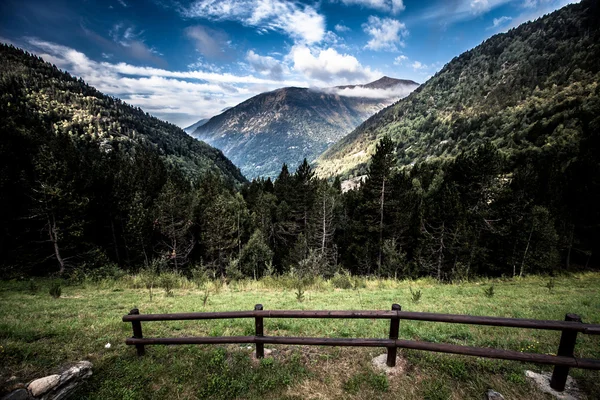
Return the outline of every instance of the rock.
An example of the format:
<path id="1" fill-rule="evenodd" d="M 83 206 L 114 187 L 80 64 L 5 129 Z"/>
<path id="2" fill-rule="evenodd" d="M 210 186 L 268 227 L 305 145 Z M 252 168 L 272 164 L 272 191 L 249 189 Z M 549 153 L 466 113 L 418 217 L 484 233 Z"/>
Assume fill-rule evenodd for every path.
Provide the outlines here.
<path id="1" fill-rule="evenodd" d="M 33 381 L 29 384 L 27 388 L 29 392 L 33 397 L 37 397 L 42 395 L 53 389 L 57 385 L 60 383 L 61 375 L 50 375 Z"/>
<path id="2" fill-rule="evenodd" d="M 29 398 L 29 393 L 24 389 L 19 389 L 17 390 L 12 392 L 4 396 L 1 400 L 28 400 Z"/>
<path id="3" fill-rule="evenodd" d="M 505 400 L 502 394 L 499 393 L 489 388 L 485 395 L 484 399 L 487 400 Z"/>
<path id="4" fill-rule="evenodd" d="M 526 377 L 534 382 L 542 392 L 549 394 L 558 399 L 563 400 L 580 400 L 585 398 L 579 390 L 575 381 L 569 376 L 566 383 L 564 392 L 558 392 L 550 387 L 551 373 L 538 373 L 527 370 L 525 373 Z"/>
<path id="5" fill-rule="evenodd" d="M 82 361 L 63 372 L 60 376 L 60 383 L 56 388 L 42 397 L 41 400 L 60 400 L 66 398 L 92 374 L 92 363 L 88 361 Z"/>
<path id="6" fill-rule="evenodd" d="M 387 367 L 387 354 L 382 354 L 372 359 L 372 364 L 375 370 L 378 370 L 384 372 L 388 375 L 396 375 L 403 374 L 406 369 L 406 360 L 400 356 L 397 356 L 396 361 L 396 365 L 393 367 Z"/>

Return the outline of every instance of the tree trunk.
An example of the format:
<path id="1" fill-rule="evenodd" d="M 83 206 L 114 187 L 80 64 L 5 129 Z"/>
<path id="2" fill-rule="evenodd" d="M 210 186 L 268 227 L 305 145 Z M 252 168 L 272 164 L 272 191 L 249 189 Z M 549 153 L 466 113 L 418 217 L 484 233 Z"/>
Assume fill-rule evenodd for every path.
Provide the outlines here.
<path id="1" fill-rule="evenodd" d="M 385 190 L 385 177 L 382 181 L 382 185 L 380 203 L 380 212 L 379 235 L 379 242 L 378 265 L 378 275 L 381 275 L 382 258 L 383 236 L 383 228 L 384 212 Z"/>
<path id="2" fill-rule="evenodd" d="M 61 257 L 56 230 L 56 224 L 54 215 L 48 217 L 48 229 L 51 242 L 52 241 L 56 258 L 59 264 L 59 275 L 63 274 L 65 270 L 65 263 L 62 257 Z"/>
<path id="3" fill-rule="evenodd" d="M 112 217 L 113 216 L 110 217 L 111 231 L 113 240 L 113 244 L 116 257 L 118 265 L 121 265 L 120 255 L 118 249 L 117 238 L 115 230 L 114 221 Z"/>
<path id="4" fill-rule="evenodd" d="M 445 223 L 442 223 L 442 228 L 440 236 L 440 246 L 438 250 L 438 257 L 437 274 L 437 278 L 438 282 L 441 281 L 441 273 L 443 257 L 444 239 Z"/>
<path id="5" fill-rule="evenodd" d="M 574 225 L 572 225 L 572 227 L 570 235 L 568 250 L 566 260 L 566 264 L 565 269 L 568 270 L 569 270 L 570 266 L 571 254 L 573 242 L 574 232 Z"/>
<path id="6" fill-rule="evenodd" d="M 326 198 L 324 194 L 323 197 L 323 206 L 322 227 L 322 232 L 321 251 L 321 255 L 324 256 L 325 252 L 326 238 L 327 234 L 326 229 Z"/>
<path id="7" fill-rule="evenodd" d="M 526 247 L 523 257 L 521 265 L 520 272 L 519 276 L 522 277 L 524 272 L 524 268 L 526 256 L 527 255 L 530 244 L 531 239 L 534 228 L 534 221 L 532 221 L 532 224 Z"/>

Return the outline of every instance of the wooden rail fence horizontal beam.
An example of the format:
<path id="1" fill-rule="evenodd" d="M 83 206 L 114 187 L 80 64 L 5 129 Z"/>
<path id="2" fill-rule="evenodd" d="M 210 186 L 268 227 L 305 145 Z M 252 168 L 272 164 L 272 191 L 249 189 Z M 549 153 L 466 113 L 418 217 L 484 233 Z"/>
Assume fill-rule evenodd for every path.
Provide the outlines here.
<path id="1" fill-rule="evenodd" d="M 555 365 L 550 386 L 558 391 L 564 391 L 569 368 L 578 368 L 600 370 L 600 360 L 574 357 L 574 349 L 578 333 L 596 335 L 600 334 L 600 324 L 584 324 L 578 315 L 567 314 L 564 321 L 541 320 L 527 319 L 402 311 L 398 304 L 392 304 L 392 311 L 344 310 L 263 310 L 262 304 L 257 304 L 254 310 L 249 311 L 157 314 L 139 314 L 139 310 L 135 309 L 123 317 L 123 321 L 132 323 L 133 337 L 126 340 L 126 345 L 136 345 L 138 355 L 144 355 L 146 345 L 215 344 L 256 344 L 256 358 L 264 358 L 264 344 L 310 345 L 372 347 L 385 347 L 388 351 L 386 364 L 391 367 L 395 366 L 397 348 L 402 348 L 535 363 L 551 365 Z M 510 350 L 465 346 L 399 339 L 398 336 L 400 320 L 408 320 L 450 323 L 562 331 L 557 355 L 526 353 Z M 327 318 L 350 319 L 390 319 L 389 339 L 358 338 L 273 337 L 264 335 L 264 318 Z M 255 336 L 154 338 L 143 338 L 141 321 L 171 321 L 192 320 L 237 319 L 242 318 L 255 318 Z"/>
<path id="2" fill-rule="evenodd" d="M 228 337 L 189 337 L 167 338 L 146 338 L 142 339 L 132 338 L 126 339 L 126 345 L 170 345 L 193 344 L 253 344 L 257 343 L 268 344 L 339 346 L 364 347 L 392 347 L 448 353 L 489 358 L 563 366 L 595 370 L 600 370 L 600 360 L 581 358 L 556 356 L 540 354 L 524 353 L 517 351 L 434 343 L 408 340 L 372 339 L 292 337 L 256 336 L 232 336 Z"/>
<path id="3" fill-rule="evenodd" d="M 390 319 L 394 318 L 405 320 L 453 323 L 477 325 L 521 328 L 564 331 L 569 330 L 587 334 L 600 334 L 600 325 L 585 324 L 578 322 L 495 317 L 477 316 L 454 314 L 442 314 L 423 312 L 391 311 L 365 311 L 361 310 L 351 311 L 336 310 L 332 311 L 310 311 L 264 310 L 259 311 L 210 312 L 196 313 L 150 314 L 128 315 L 123 316 L 123 322 L 142 321 L 204 320 L 217 319 L 264 318 L 324 318 L 347 319 Z"/>

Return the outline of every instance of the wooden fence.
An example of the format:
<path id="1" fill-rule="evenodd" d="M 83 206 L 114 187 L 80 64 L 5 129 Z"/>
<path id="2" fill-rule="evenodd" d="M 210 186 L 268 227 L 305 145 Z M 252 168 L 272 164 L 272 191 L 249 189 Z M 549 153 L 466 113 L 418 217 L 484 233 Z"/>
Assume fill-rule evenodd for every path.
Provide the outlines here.
<path id="1" fill-rule="evenodd" d="M 563 321 L 524 319 L 401 311 L 399 304 L 392 304 L 392 311 L 321 311 L 263 310 L 262 304 L 257 304 L 253 311 L 216 312 L 160 314 L 140 314 L 138 308 L 123 317 L 123 321 L 132 323 L 133 337 L 126 340 L 126 345 L 136 345 L 138 356 L 144 356 L 146 345 L 213 344 L 230 344 L 251 343 L 256 345 L 256 358 L 264 358 L 264 344 L 382 347 L 387 348 L 387 365 L 391 367 L 395 366 L 397 348 L 403 348 L 527 362 L 551 365 L 555 365 L 551 380 L 551 387 L 558 391 L 564 390 L 568 374 L 570 368 L 600 370 L 600 360 L 574 357 L 574 350 L 578 333 L 594 335 L 600 335 L 600 325 L 583 323 L 578 315 L 568 313 Z M 562 331 L 557 356 L 505 350 L 398 339 L 400 320 L 425 321 Z M 350 319 L 390 319 L 389 339 L 365 338 L 329 338 L 264 336 L 263 318 L 327 318 Z M 143 338 L 141 321 L 167 321 L 225 319 L 238 319 L 241 318 L 255 318 L 255 336 L 205 337 Z"/>

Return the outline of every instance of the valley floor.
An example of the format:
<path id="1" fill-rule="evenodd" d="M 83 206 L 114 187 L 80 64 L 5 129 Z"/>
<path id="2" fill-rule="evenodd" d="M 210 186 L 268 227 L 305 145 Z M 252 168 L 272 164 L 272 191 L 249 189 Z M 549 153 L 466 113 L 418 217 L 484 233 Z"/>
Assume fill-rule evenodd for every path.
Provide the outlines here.
<path id="1" fill-rule="evenodd" d="M 173 290 L 173 296 L 167 296 L 163 289 L 155 289 L 151 301 L 148 290 L 133 287 L 132 280 L 106 281 L 62 287 L 62 297 L 55 299 L 48 294 L 51 281 L 41 280 L 35 284 L 13 281 L 0 283 L 0 385 L 15 376 L 9 385 L 54 373 L 63 365 L 85 359 L 94 363 L 94 375 L 75 397 L 87 399 L 230 399 L 234 398 L 341 399 L 480 399 L 489 387 L 501 393 L 508 399 L 547 399 L 524 376 L 524 370 L 550 371 L 552 367 L 407 350 L 399 351 L 407 362 L 405 374 L 388 377 L 373 370 L 371 360 L 385 349 L 265 346 L 273 350 L 271 356 L 257 363 L 252 357 L 253 348 L 246 345 L 214 346 L 149 346 L 145 357 L 138 359 L 133 348 L 125 345 L 124 340 L 131 335 L 131 324 L 121 322 L 122 316 L 135 306 L 143 313 L 250 310 L 259 302 L 267 309 L 355 309 L 388 310 L 393 303 L 401 303 L 403 310 L 561 320 L 567 312 L 580 314 L 584 322 L 600 323 L 600 272 L 554 278 L 554 287 L 548 288 L 549 278 L 531 277 L 518 280 L 482 281 L 442 286 L 430 280 L 406 281 L 367 281 L 365 289 L 334 289 L 330 282 L 320 281 L 305 291 L 303 301 L 299 303 L 294 288 L 277 287 L 277 281 L 248 281 L 225 285 L 213 282 L 200 289 L 189 283 Z M 424 322 L 401 321 L 400 338 L 435 342 L 494 347 L 535 353 L 554 354 L 558 347 L 560 333 L 508 328 L 483 327 Z M 274 320 L 265 319 L 266 335 L 386 338 L 390 322 L 382 320 Z M 143 323 L 144 335 L 148 337 L 207 335 L 253 335 L 254 320 L 215 320 Z M 589 399 L 600 398 L 600 372 L 572 369 L 571 373 Z M 600 336 L 579 335 L 576 350 L 578 357 L 600 358 Z M 423 292 L 420 301 L 414 303 L 410 289 Z M 494 288 L 491 298 L 483 292 L 493 284 Z M 208 297 L 205 307 L 202 301 L 208 289 Z"/>

